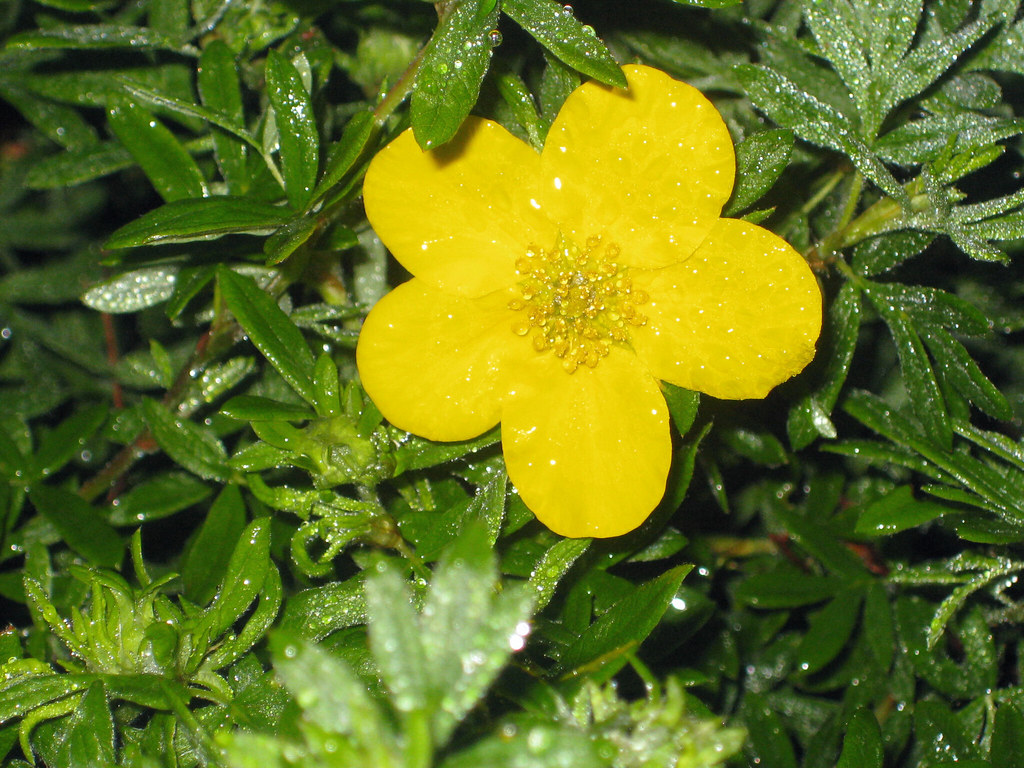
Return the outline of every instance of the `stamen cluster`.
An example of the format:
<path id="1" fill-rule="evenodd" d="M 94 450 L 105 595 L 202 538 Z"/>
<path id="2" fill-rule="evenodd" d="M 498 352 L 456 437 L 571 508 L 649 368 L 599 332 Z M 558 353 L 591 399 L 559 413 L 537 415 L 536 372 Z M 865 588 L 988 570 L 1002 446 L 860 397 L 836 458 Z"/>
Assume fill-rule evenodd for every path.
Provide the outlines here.
<path id="1" fill-rule="evenodd" d="M 524 315 L 512 325 L 513 332 L 520 336 L 532 335 L 533 348 L 539 352 L 551 349 L 562 361 L 566 371 L 572 374 L 581 364 L 593 368 L 609 353 L 612 343 L 629 343 L 629 328 L 646 325 L 647 317 L 637 309 L 649 300 L 646 292 L 633 288 L 628 269 L 616 262 L 621 250 L 614 242 L 602 247 L 598 235 L 588 238 L 583 248 L 560 234 L 554 247 L 546 251 L 532 245 L 516 263 L 516 270 L 521 279 L 518 284 L 521 296 L 510 301 L 508 307 Z"/>

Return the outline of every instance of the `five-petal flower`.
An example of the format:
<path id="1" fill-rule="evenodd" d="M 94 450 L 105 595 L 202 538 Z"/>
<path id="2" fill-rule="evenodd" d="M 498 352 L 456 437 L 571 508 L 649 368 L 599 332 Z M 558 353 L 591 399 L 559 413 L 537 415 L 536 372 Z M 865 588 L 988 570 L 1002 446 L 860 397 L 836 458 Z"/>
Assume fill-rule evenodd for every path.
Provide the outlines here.
<path id="1" fill-rule="evenodd" d="M 587 82 L 566 99 L 539 154 L 492 121 L 471 117 L 449 145 L 423 153 L 408 130 L 377 154 L 368 171 L 364 191 L 367 215 L 378 236 L 413 277 L 383 298 L 368 314 L 359 338 L 357 361 L 363 386 L 384 415 L 396 426 L 429 439 L 452 441 L 474 438 L 500 422 L 507 473 L 528 507 L 555 532 L 568 536 L 616 536 L 636 528 L 663 497 L 672 454 L 667 410 L 658 380 L 726 399 L 758 398 L 803 369 L 812 358 L 821 323 L 821 300 L 817 283 L 803 258 L 780 238 L 759 226 L 719 216 L 733 188 L 735 164 L 731 140 L 721 116 L 699 91 L 647 66 L 626 66 L 629 91 Z"/>

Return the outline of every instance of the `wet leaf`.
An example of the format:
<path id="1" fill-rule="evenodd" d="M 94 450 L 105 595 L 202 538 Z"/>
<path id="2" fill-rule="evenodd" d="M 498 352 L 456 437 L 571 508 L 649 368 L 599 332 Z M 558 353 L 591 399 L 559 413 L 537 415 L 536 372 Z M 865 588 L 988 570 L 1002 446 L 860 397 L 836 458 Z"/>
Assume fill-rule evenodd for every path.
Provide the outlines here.
<path id="1" fill-rule="evenodd" d="M 289 203 L 296 209 L 302 209 L 312 197 L 319 169 L 319 134 L 310 93 L 307 89 L 294 65 L 273 49 L 268 55 L 266 66 L 267 95 L 274 110 L 279 134 L 281 164 Z"/>

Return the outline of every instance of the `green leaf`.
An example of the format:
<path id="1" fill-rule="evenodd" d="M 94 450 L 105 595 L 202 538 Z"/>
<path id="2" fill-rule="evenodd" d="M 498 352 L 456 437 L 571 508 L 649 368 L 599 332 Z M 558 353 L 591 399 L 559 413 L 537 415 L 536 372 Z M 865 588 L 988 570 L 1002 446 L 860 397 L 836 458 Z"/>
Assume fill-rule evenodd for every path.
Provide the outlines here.
<path id="1" fill-rule="evenodd" d="M 181 577 L 186 597 L 196 605 L 205 605 L 212 599 L 218 587 L 223 581 L 234 546 L 241 536 L 246 520 L 246 508 L 237 486 L 226 485 L 211 506 L 200 528 L 188 546 L 181 569 Z"/>
<path id="2" fill-rule="evenodd" d="M 869 584 L 867 591 L 862 622 L 862 630 L 867 646 L 872 653 L 882 673 L 890 671 L 896 651 L 894 642 L 895 636 L 891 605 L 885 586 L 880 581 Z"/>
<path id="3" fill-rule="evenodd" d="M 793 608 L 818 603 L 833 597 L 846 585 L 845 580 L 830 576 L 818 576 L 804 572 L 788 564 L 780 563 L 776 568 L 770 571 L 753 575 L 742 582 L 736 589 L 735 598 L 742 603 L 762 609 Z"/>
<path id="4" fill-rule="evenodd" d="M 228 480 L 232 473 L 227 464 L 227 453 L 222 444 L 211 429 L 189 420 L 178 419 L 167 408 L 151 398 L 145 398 L 142 405 L 142 411 L 147 424 L 157 443 L 168 456 L 183 468 L 202 478 L 210 480 Z"/>
<path id="5" fill-rule="evenodd" d="M 531 724 L 527 727 L 512 727 L 497 734 L 481 740 L 466 749 L 449 756 L 440 764 L 440 768 L 544 768 L 602 768 L 610 764 L 587 731 L 566 728 L 550 724 Z"/>
<path id="6" fill-rule="evenodd" d="M 185 199 L 165 204 L 120 228 L 105 243 L 106 248 L 126 248 L 138 246 L 210 240 L 231 234 L 265 235 L 288 222 L 288 214 L 285 209 L 248 198 L 225 196 L 216 196 L 198 199 Z"/>
<path id="7" fill-rule="evenodd" d="M 235 542 L 219 590 L 205 614 L 204 621 L 213 636 L 218 635 L 231 627 L 249 608 L 260 592 L 271 571 L 276 574 L 276 570 L 270 560 L 270 518 L 260 518 L 251 522 L 241 533 Z"/>
<path id="8" fill-rule="evenodd" d="M 319 133 L 310 94 L 295 66 L 277 51 L 271 50 L 268 54 L 266 65 L 267 96 L 274 111 L 279 137 L 281 166 L 288 200 L 293 208 L 302 209 L 311 200 L 319 168 Z"/>
<path id="9" fill-rule="evenodd" d="M 530 585 L 537 595 L 536 609 L 539 610 L 546 606 L 554 595 L 557 585 L 580 556 L 587 550 L 591 543 L 591 539 L 561 539 L 548 549 L 534 567 L 530 575 Z"/>
<path id="10" fill-rule="evenodd" d="M 751 764 L 769 766 L 776 768 L 797 768 L 797 763 L 792 743 L 781 720 L 775 710 L 761 694 L 753 693 L 747 697 L 742 711 L 743 721 L 747 728 L 750 742 L 748 750 L 754 759 Z"/>
<path id="11" fill-rule="evenodd" d="M 1019 756 L 1024 753 L 1024 716 L 1018 707 L 1010 703 L 1001 703 L 995 713 L 990 751 L 991 768 L 1015 768 L 1015 764 L 1019 761 Z"/>
<path id="12" fill-rule="evenodd" d="M 224 40 L 214 39 L 204 48 L 200 58 L 197 79 L 199 94 L 205 107 L 226 117 L 239 129 L 244 129 L 244 114 L 238 74 L 233 52 Z M 246 170 L 247 148 L 245 143 L 227 133 L 215 130 L 212 134 L 215 158 L 230 193 L 239 194 L 248 191 L 249 179 Z"/>
<path id="13" fill-rule="evenodd" d="M 271 235 L 264 243 L 264 251 L 268 257 L 267 264 L 274 265 L 284 261 L 306 242 L 324 225 L 319 216 L 299 214 Z"/>
<path id="14" fill-rule="evenodd" d="M 241 395 L 229 399 L 221 409 L 221 413 L 231 418 L 246 421 L 289 421 L 308 420 L 316 418 L 316 413 L 306 406 L 282 402 L 259 396 Z"/>
<path id="15" fill-rule="evenodd" d="M 836 768 L 882 768 L 884 757 L 882 734 L 874 714 L 868 709 L 863 707 L 855 711 L 848 723 L 841 753 Z"/>
<path id="16" fill-rule="evenodd" d="M 355 113 L 346 125 L 340 139 L 331 146 L 327 158 L 325 171 L 313 194 L 313 202 L 317 201 L 324 197 L 331 189 L 349 177 L 371 145 L 371 141 L 377 134 L 373 113 L 369 111 Z"/>
<path id="17" fill-rule="evenodd" d="M 345 581 L 328 583 L 322 586 L 304 590 L 290 597 L 285 606 L 280 625 L 282 631 L 297 634 L 312 641 L 318 641 L 339 630 L 366 623 L 366 605 L 362 578 L 358 576 Z"/>
<path id="18" fill-rule="evenodd" d="M 390 728 L 374 701 L 368 694 L 365 684 L 353 670 L 323 649 L 282 632 L 273 635 L 271 643 L 275 661 L 274 667 L 285 686 L 302 706 L 304 716 L 328 733 L 342 736 L 352 734 L 356 744 L 368 752 L 375 753 L 392 745 L 385 735 L 390 736 Z"/>
<path id="19" fill-rule="evenodd" d="M 822 387 L 815 393 L 804 397 L 790 412 L 787 427 L 789 438 L 795 451 L 808 446 L 818 435 L 833 439 L 838 435 L 830 417 L 847 376 L 857 343 L 861 320 L 861 291 L 851 282 L 847 282 L 840 290 L 828 310 L 819 349 L 827 350 L 827 355 Z"/>
<path id="20" fill-rule="evenodd" d="M 136 484 L 129 490 L 118 497 L 118 505 L 111 510 L 109 521 L 113 526 L 137 526 L 148 521 L 161 519 L 199 503 L 210 495 L 211 489 L 205 484 L 189 474 L 175 471 L 157 475 Z"/>
<path id="21" fill-rule="evenodd" d="M 15 84 L 0 80 L 0 96 L 17 108 L 24 118 L 34 125 L 39 131 L 64 148 L 71 150 L 83 150 L 96 146 L 99 142 L 96 132 L 80 115 L 78 111 L 64 105 L 55 103 L 26 91 Z"/>
<path id="22" fill-rule="evenodd" d="M 560 667 L 566 671 L 580 671 L 589 665 L 595 665 L 601 670 L 591 672 L 591 677 L 608 679 L 627 662 L 625 654 L 638 647 L 660 621 L 683 580 L 693 566 L 683 565 L 674 568 L 649 581 L 643 583 L 630 594 L 617 602 L 572 643 L 563 652 L 559 660 Z"/>
<path id="23" fill-rule="evenodd" d="M 448 6 L 423 58 L 411 103 L 411 121 L 416 140 L 424 150 L 439 146 L 451 139 L 476 102 L 492 53 L 489 34 L 497 26 L 499 14 L 496 4 L 486 13 L 475 0 L 468 0 Z"/>
<path id="24" fill-rule="evenodd" d="M 852 263 L 855 270 L 862 275 L 871 276 L 890 270 L 925 250 L 934 241 L 934 235 L 924 232 L 906 230 L 898 232 L 889 233 L 860 242 L 854 249 Z"/>
<path id="25" fill-rule="evenodd" d="M 785 128 L 763 131 L 749 135 L 736 146 L 736 184 L 730 201 L 725 211 L 725 216 L 735 216 L 748 208 L 762 197 L 775 183 L 788 165 L 793 150 L 795 137 L 792 130 Z"/>
<path id="26" fill-rule="evenodd" d="M 29 491 L 29 498 L 39 513 L 45 517 L 57 530 L 66 544 L 96 566 L 113 568 L 121 563 L 125 543 L 118 534 L 105 520 L 102 512 L 77 495 L 61 488 L 35 484 Z"/>
<path id="27" fill-rule="evenodd" d="M 108 122 L 113 132 L 138 163 L 156 190 L 167 202 L 189 198 L 200 198 L 208 195 L 205 179 L 194 160 L 172 133 L 148 111 L 128 101 L 121 101 L 112 105 L 108 112 Z"/>
<path id="28" fill-rule="evenodd" d="M 915 499 L 911 486 L 900 486 L 864 508 L 858 518 L 855 528 L 857 534 L 865 536 L 886 536 L 921 525 L 953 511 L 950 507 L 933 501 Z"/>
<path id="29" fill-rule="evenodd" d="M 48 476 L 59 470 L 81 451 L 86 440 L 91 437 L 105 420 L 108 413 L 108 408 L 102 404 L 83 408 L 43 436 L 37 450 L 31 460 L 31 470 L 28 474 L 28 479 L 32 480 Z"/>
<path id="30" fill-rule="evenodd" d="M 619 66 L 606 46 L 597 36 L 593 29 L 582 24 L 574 15 L 570 6 L 566 6 L 552 0 L 502 0 L 502 10 L 548 50 L 569 66 L 607 85 L 623 88 L 627 87 L 627 82 Z"/>
<path id="31" fill-rule="evenodd" d="M 930 328 L 923 333 L 923 338 L 941 372 L 961 394 L 986 413 L 994 418 L 1007 421 L 1013 418 L 1013 411 L 1007 399 L 984 374 L 963 345 L 942 328 Z"/>
<path id="32" fill-rule="evenodd" d="M 939 445 L 948 448 L 952 446 L 952 430 L 945 401 L 921 338 L 904 310 L 889 303 L 888 297 L 868 290 L 868 296 L 890 329 L 899 357 L 904 382 L 916 415 L 921 421 L 929 437 Z"/>
<path id="33" fill-rule="evenodd" d="M 69 48 L 74 49 L 110 49 L 127 48 L 137 50 L 166 50 L 187 55 L 195 55 L 195 49 L 171 37 L 152 29 L 125 25 L 98 25 L 62 26 L 25 32 L 11 37 L 7 42 L 8 48 L 25 49 Z"/>
<path id="34" fill-rule="evenodd" d="M 892 175 L 866 143 L 860 138 L 851 122 L 834 108 L 803 90 L 793 82 L 775 71 L 759 65 L 740 65 L 735 70 L 749 98 L 775 122 L 783 128 L 790 128 L 800 137 L 810 142 L 845 154 L 865 177 L 869 179 L 906 209 L 910 208 L 910 200 L 906 191 Z"/>
<path id="35" fill-rule="evenodd" d="M 740 4 L 744 0 L 672 0 L 676 3 L 699 7 L 715 9 L 729 7 Z"/>
<path id="36" fill-rule="evenodd" d="M 103 142 L 96 145 L 70 150 L 66 152 L 40 159 L 30 168 L 25 182 L 28 187 L 34 189 L 53 189 L 74 186 L 130 167 L 136 163 L 129 151 L 116 142 Z"/>
<path id="37" fill-rule="evenodd" d="M 532 95 L 521 78 L 514 73 L 507 72 L 502 74 L 496 79 L 497 87 L 504 101 L 510 109 L 517 123 L 522 127 L 532 147 L 539 152 L 543 148 L 544 138 L 544 130 Z"/>
<path id="38" fill-rule="evenodd" d="M 133 313 L 161 303 L 170 298 L 173 292 L 178 270 L 174 267 L 147 267 L 118 275 L 91 287 L 82 297 L 82 303 L 96 311 L 114 314 Z"/>
<path id="39" fill-rule="evenodd" d="M 692 426 L 697 414 L 700 400 L 700 393 L 695 391 L 683 389 L 665 381 L 662 385 L 662 391 L 669 409 L 672 421 L 680 435 L 685 435 Z"/>
<path id="40" fill-rule="evenodd" d="M 809 629 L 804 635 L 796 651 L 795 660 L 798 668 L 806 674 L 812 674 L 820 670 L 839 655 L 848 642 L 859 617 L 863 594 L 856 590 L 849 589 L 839 592 L 827 605 L 809 616 Z"/>
<path id="41" fill-rule="evenodd" d="M 262 290 L 249 278 L 239 275 L 225 267 L 219 267 L 217 275 L 223 297 L 229 309 L 249 336 L 252 342 L 296 392 L 311 405 L 315 405 L 315 394 L 313 384 L 314 360 L 300 331 L 271 297 Z"/>
<path id="42" fill-rule="evenodd" d="M 91 685 L 72 714 L 67 724 L 64 738 L 60 741 L 56 753 L 60 764 L 73 768 L 87 768 L 91 766 L 115 765 L 115 741 L 114 724 L 110 708 L 101 683 L 97 682 Z"/>

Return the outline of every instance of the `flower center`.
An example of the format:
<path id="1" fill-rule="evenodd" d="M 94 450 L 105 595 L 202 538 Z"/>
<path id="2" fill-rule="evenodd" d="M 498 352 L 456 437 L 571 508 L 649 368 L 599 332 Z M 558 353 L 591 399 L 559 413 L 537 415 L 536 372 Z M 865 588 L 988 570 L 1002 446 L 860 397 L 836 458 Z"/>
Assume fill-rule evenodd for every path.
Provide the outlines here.
<path id="1" fill-rule="evenodd" d="M 566 371 L 572 374 L 581 364 L 593 368 L 608 354 L 613 343 L 629 343 L 629 328 L 646 325 L 647 317 L 636 309 L 649 300 L 646 292 L 633 288 L 627 268 L 615 262 L 621 250 L 613 242 L 602 247 L 600 237 L 590 237 L 582 248 L 560 234 L 554 247 L 546 251 L 531 245 L 516 263 L 517 274 L 521 277 L 518 286 L 521 296 L 510 301 L 509 308 L 523 315 L 512 324 L 513 332 L 521 336 L 531 335 L 534 348 L 539 352 L 551 350 L 562 360 Z"/>

